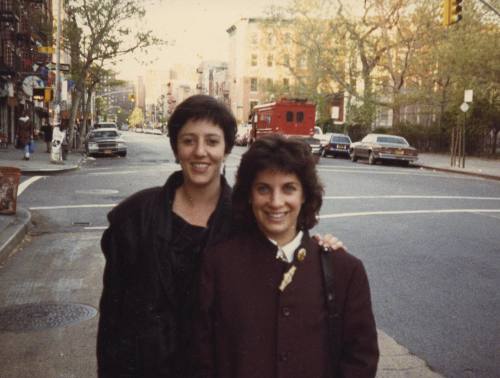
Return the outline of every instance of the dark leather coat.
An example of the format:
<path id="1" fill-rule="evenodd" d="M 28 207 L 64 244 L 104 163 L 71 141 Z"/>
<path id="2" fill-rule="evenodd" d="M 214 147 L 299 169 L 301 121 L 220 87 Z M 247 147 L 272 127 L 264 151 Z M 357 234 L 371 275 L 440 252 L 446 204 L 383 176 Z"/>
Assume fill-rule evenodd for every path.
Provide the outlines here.
<path id="1" fill-rule="evenodd" d="M 182 183 L 182 173 L 178 171 L 171 175 L 164 186 L 143 190 L 133 195 L 121 203 L 108 214 L 109 227 L 103 234 L 101 245 L 106 261 L 104 273 L 97 344 L 98 377 L 187 377 L 193 374 L 189 353 L 177 349 L 179 334 L 178 320 L 181 315 L 175 305 L 175 292 L 172 273 L 177 268 L 170 257 L 169 244 L 172 234 L 172 206 L 176 188 Z M 209 221 L 209 233 L 207 245 L 211 245 L 228 237 L 231 225 L 231 189 L 222 176 L 222 192 L 217 206 Z M 160 253 L 166 255 L 160 265 Z"/>

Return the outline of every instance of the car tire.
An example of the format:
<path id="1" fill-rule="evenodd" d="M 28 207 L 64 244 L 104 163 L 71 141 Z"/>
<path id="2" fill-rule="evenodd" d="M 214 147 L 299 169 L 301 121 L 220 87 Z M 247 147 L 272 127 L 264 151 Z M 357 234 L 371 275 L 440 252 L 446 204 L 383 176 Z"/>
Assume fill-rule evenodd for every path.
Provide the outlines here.
<path id="1" fill-rule="evenodd" d="M 124 152 L 121 152 L 117 154 L 122 157 L 126 157 L 127 153 L 125 150 Z"/>
<path id="2" fill-rule="evenodd" d="M 374 156 L 373 152 L 370 151 L 369 154 L 368 160 L 368 164 L 372 165 L 376 164 L 376 158 Z"/>
<path id="3" fill-rule="evenodd" d="M 358 159 L 358 157 L 356 155 L 354 150 L 351 150 L 350 153 L 350 158 L 352 162 L 356 162 Z"/>

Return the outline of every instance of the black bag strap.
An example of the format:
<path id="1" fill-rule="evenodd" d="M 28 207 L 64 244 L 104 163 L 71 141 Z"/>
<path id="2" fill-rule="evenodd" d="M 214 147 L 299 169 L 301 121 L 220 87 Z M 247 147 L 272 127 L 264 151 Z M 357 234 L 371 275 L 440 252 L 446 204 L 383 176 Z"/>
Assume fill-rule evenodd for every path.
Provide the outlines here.
<path id="1" fill-rule="evenodd" d="M 331 360 L 331 370 L 327 376 L 332 377 L 336 369 L 337 354 L 336 341 L 340 336 L 335 334 L 335 321 L 338 316 L 336 309 L 335 302 L 334 277 L 333 268 L 333 254 L 339 252 L 333 252 L 330 248 L 325 248 L 320 251 L 325 293 L 325 299 L 328 315 L 327 321 L 328 323 L 328 329 Z"/>

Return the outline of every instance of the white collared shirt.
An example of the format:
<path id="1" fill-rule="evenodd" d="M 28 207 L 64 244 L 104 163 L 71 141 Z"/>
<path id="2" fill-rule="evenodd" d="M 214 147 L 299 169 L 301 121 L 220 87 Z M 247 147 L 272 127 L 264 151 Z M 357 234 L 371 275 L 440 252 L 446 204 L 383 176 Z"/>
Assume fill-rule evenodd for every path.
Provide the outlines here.
<path id="1" fill-rule="evenodd" d="M 301 242 L 303 234 L 303 231 L 299 231 L 293 240 L 283 246 L 278 246 L 277 242 L 269 238 L 268 239 L 279 248 L 276 255 L 276 259 L 280 259 L 287 262 L 292 262 L 294 257 L 294 252 L 299 246 Z"/>

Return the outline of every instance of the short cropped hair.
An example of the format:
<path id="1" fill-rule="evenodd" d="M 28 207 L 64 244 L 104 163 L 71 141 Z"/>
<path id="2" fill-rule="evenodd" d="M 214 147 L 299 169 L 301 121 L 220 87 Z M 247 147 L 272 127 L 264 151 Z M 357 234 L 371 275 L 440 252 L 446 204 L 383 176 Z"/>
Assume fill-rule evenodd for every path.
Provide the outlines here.
<path id="1" fill-rule="evenodd" d="M 316 171 L 316 163 L 309 147 L 305 142 L 295 138 L 287 138 L 277 135 L 273 135 L 257 139 L 242 157 L 236 176 L 236 182 L 233 188 L 232 201 L 234 219 L 238 227 L 255 226 L 256 222 L 250 202 L 252 186 L 258 173 L 267 169 L 275 170 L 279 172 L 295 174 L 298 178 L 302 186 L 305 200 L 300 211 L 297 224 L 298 229 L 309 230 L 317 223 L 317 216 L 321 207 L 324 190 Z"/>
<path id="2" fill-rule="evenodd" d="M 194 95 L 181 102 L 176 108 L 170 118 L 167 126 L 172 150 L 177 155 L 177 138 L 180 131 L 185 124 L 190 121 L 199 121 L 201 120 L 208 121 L 220 127 L 223 131 L 225 142 L 225 154 L 230 153 L 234 145 L 237 128 L 237 124 L 233 115 L 226 105 L 212 97 L 207 95 Z"/>

